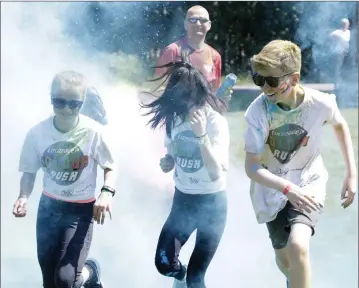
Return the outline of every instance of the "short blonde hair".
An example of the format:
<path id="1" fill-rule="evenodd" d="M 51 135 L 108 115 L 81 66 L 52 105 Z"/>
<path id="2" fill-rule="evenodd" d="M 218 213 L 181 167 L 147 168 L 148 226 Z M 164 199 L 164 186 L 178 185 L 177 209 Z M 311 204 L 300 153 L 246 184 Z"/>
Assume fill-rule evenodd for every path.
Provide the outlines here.
<path id="1" fill-rule="evenodd" d="M 51 95 L 56 95 L 64 93 L 77 93 L 82 96 L 85 96 L 87 89 L 86 81 L 84 76 L 81 74 L 77 72 L 73 71 L 64 71 L 55 75 L 52 82 L 51 87 Z"/>
<path id="2" fill-rule="evenodd" d="M 251 58 L 252 69 L 256 71 L 261 70 L 276 69 L 280 69 L 284 73 L 300 72 L 301 68 L 301 49 L 297 45 L 290 41 L 282 40 L 273 40 L 263 47 L 261 51 L 256 55 Z"/>

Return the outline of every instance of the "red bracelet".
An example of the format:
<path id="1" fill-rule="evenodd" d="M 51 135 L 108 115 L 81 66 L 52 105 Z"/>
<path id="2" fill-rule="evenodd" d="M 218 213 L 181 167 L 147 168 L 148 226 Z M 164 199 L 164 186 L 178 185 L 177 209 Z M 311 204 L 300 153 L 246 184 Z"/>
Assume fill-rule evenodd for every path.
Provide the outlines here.
<path id="1" fill-rule="evenodd" d="M 291 190 L 291 186 L 288 184 L 283 190 L 283 194 L 285 195 Z"/>

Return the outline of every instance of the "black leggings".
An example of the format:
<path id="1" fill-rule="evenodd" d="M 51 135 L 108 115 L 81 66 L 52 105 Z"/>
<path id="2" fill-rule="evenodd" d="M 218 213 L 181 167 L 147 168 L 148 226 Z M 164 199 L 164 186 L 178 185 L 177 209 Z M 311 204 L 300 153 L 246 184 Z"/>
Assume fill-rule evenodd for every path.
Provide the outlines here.
<path id="1" fill-rule="evenodd" d="M 201 195 L 192 195 L 183 193 L 176 189 L 171 211 L 163 227 L 159 237 L 155 258 L 155 264 L 158 270 L 161 274 L 182 280 L 186 274 L 186 270 L 178 259 L 181 248 L 187 241 L 192 233 L 197 229 L 197 234 L 195 246 L 188 265 L 186 280 L 188 288 L 205 288 L 204 280 L 206 271 L 219 245 L 225 227 L 227 215 L 227 201 L 226 192 L 219 192 L 211 194 Z"/>
<path id="2" fill-rule="evenodd" d="M 81 273 L 88 255 L 92 239 L 93 225 L 93 206 L 94 202 L 82 204 L 65 202 L 53 199 L 42 194 L 38 210 L 36 230 L 38 260 L 41 268 L 43 279 L 43 288 L 81 288 L 84 282 Z"/>

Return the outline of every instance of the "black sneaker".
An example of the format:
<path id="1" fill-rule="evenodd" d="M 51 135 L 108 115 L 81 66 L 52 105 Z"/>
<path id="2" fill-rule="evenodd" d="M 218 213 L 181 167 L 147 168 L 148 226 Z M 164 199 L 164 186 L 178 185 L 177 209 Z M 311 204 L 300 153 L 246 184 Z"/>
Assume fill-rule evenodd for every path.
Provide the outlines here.
<path id="1" fill-rule="evenodd" d="M 90 258 L 85 262 L 85 266 L 88 266 L 91 270 L 91 276 L 86 282 L 83 286 L 85 288 L 104 288 L 103 282 L 101 280 L 101 271 L 99 263 L 94 259 Z"/>

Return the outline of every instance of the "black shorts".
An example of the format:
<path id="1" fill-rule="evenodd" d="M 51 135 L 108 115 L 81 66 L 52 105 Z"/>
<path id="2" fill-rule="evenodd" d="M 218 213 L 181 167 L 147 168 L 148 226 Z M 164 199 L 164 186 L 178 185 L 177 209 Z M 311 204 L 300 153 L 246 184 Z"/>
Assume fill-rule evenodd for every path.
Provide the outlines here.
<path id="1" fill-rule="evenodd" d="M 269 233 L 270 238 L 274 249 L 280 249 L 286 247 L 289 237 L 290 233 L 290 229 L 293 224 L 300 223 L 304 224 L 308 226 L 312 229 L 312 237 L 315 232 L 315 228 L 318 221 L 319 216 L 322 212 L 323 208 L 322 206 L 318 211 L 311 211 L 311 213 L 304 211 L 300 211 L 294 208 L 294 206 L 288 201 L 286 205 L 277 215 L 276 219 L 270 222 L 266 223 Z"/>

